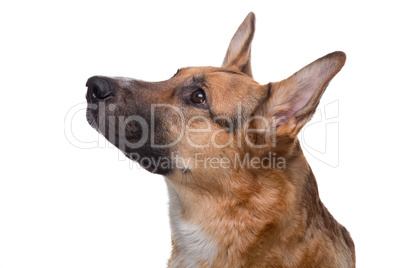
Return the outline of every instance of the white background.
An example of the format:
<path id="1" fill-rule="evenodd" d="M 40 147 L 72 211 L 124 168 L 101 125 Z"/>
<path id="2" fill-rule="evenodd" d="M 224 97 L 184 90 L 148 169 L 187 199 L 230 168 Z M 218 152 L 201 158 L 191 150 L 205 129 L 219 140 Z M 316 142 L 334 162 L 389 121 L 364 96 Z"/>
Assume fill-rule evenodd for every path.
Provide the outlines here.
<path id="1" fill-rule="evenodd" d="M 0 267 L 164 267 L 170 254 L 170 234 L 167 210 L 167 195 L 163 178 L 132 167 L 86 123 L 82 104 L 85 100 L 85 81 L 92 75 L 126 76 L 151 81 L 165 80 L 173 75 L 177 68 L 187 66 L 220 65 L 231 37 L 249 11 L 255 11 L 257 18 L 257 29 L 252 50 L 254 77 L 260 84 L 284 79 L 308 63 L 332 51 L 339 50 L 346 52 L 348 59 L 344 68 L 334 79 L 323 97 L 320 108 L 335 101 L 339 104 L 339 117 L 332 119 L 339 128 L 327 142 L 339 142 L 339 151 L 331 151 L 332 161 L 340 161 L 334 167 L 326 164 L 315 154 L 306 154 L 317 178 L 322 200 L 337 220 L 349 229 L 356 245 L 358 267 L 402 267 L 401 167 L 401 66 L 402 54 L 400 6 L 394 1 L 354 1 L 314 2 L 264 1 L 263 5 L 248 1 L 182 1 L 126 1 L 87 1 L 6 1 L 0 4 L 1 169 L 0 173 Z M 325 135 L 325 124 L 305 132 L 305 149 Z M 83 149 L 79 142 L 95 142 L 97 148 Z M 78 111 L 72 119 L 69 110 L 74 107 Z M 65 115 L 71 124 L 65 129 Z M 85 143 L 87 147 L 94 147 L 94 143 Z"/>

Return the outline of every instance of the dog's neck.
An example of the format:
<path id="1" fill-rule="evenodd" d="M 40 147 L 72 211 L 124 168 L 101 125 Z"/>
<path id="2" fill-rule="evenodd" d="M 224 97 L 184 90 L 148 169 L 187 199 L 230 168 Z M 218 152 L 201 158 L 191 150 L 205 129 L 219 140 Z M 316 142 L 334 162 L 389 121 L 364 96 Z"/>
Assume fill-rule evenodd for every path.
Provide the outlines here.
<path id="1" fill-rule="evenodd" d="M 229 173 L 216 171 L 212 175 L 215 186 L 208 185 L 207 179 L 197 177 L 191 174 L 184 174 L 174 179 L 167 179 L 170 202 L 170 217 L 172 233 L 173 250 L 170 262 L 170 267 L 194 267 L 214 264 L 214 267 L 247 267 L 251 265 L 254 258 L 262 258 L 258 254 L 265 256 L 272 255 L 270 261 L 277 259 L 279 264 L 284 261 L 280 258 L 281 250 L 294 246 L 305 239 L 308 228 L 312 221 L 311 211 L 326 211 L 319 200 L 317 187 L 315 179 L 307 162 L 304 157 L 299 145 L 297 144 L 293 153 L 286 158 L 286 169 L 273 169 L 262 171 L 253 171 L 241 169 Z M 249 256 L 251 251 L 255 256 Z"/>

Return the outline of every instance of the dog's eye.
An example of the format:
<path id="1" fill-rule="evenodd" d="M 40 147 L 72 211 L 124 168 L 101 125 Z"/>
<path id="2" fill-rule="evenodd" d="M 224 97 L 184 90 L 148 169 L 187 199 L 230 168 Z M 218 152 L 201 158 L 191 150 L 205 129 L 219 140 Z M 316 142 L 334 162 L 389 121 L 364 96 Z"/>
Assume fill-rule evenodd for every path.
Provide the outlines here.
<path id="1" fill-rule="evenodd" d="M 203 89 L 198 89 L 192 93 L 191 96 L 191 101 L 195 104 L 200 104 L 204 103 L 206 99 L 206 95 Z"/>

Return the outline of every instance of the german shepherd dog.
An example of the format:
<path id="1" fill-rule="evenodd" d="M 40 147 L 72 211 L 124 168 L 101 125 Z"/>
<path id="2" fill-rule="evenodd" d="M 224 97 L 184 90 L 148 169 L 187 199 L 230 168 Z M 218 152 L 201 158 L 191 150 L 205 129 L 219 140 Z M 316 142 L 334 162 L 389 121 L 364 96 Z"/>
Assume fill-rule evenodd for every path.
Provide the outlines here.
<path id="1" fill-rule="evenodd" d="M 170 200 L 169 209 L 172 238 L 172 253 L 167 267 L 320 267 L 355 267 L 354 244 L 347 230 L 335 220 L 320 200 L 315 177 L 302 151 L 297 134 L 313 115 L 326 88 L 331 80 L 343 67 L 347 56 L 342 52 L 333 52 L 313 62 L 284 80 L 261 85 L 253 79 L 250 61 L 251 46 L 255 28 L 255 15 L 251 12 L 239 27 L 231 41 L 221 67 L 191 67 L 179 69 L 172 78 L 161 82 L 148 82 L 127 78 L 93 76 L 87 82 L 87 121 L 130 159 L 137 162 L 148 171 L 165 176 Z"/>

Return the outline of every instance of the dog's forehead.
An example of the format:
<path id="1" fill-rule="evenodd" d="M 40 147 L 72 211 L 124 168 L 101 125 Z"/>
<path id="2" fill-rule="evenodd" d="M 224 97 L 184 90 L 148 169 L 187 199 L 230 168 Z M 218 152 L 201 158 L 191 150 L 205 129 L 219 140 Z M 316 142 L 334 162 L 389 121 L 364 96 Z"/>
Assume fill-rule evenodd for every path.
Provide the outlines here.
<path id="1" fill-rule="evenodd" d="M 216 67 L 206 66 L 202 66 L 200 67 L 190 67 L 180 68 L 177 73 L 176 75 L 203 75 L 215 73 L 223 73 L 234 74 L 244 76 L 244 78 L 248 77 L 247 75 L 233 68 L 226 68 Z"/>
<path id="2" fill-rule="evenodd" d="M 229 87 L 233 89 L 238 88 L 243 88 L 247 84 L 257 85 L 258 83 L 253 80 L 253 78 L 235 69 L 228 68 L 212 67 L 187 67 L 179 69 L 175 76 L 172 78 L 177 78 L 180 80 L 185 81 L 191 78 L 195 81 L 201 81 L 208 86 L 213 87 Z"/>

